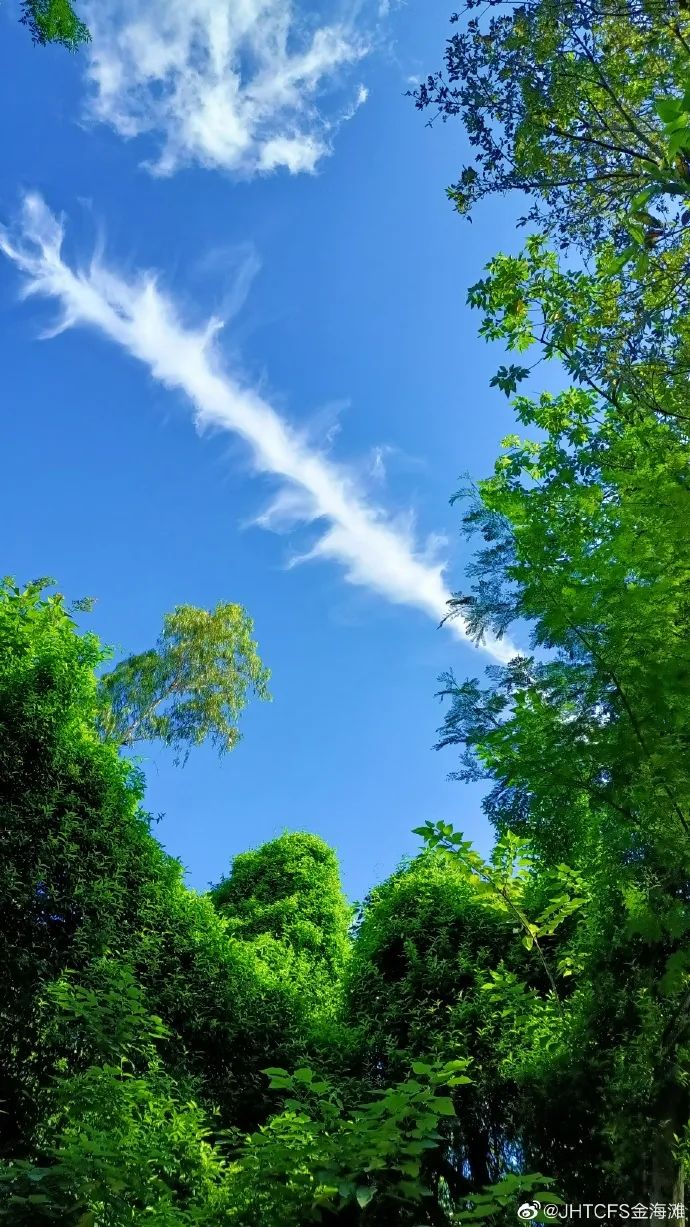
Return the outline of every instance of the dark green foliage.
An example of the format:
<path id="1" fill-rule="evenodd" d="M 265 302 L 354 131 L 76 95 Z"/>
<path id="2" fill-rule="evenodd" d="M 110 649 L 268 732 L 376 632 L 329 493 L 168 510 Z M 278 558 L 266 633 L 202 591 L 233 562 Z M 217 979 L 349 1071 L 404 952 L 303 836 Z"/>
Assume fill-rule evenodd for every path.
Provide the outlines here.
<path id="1" fill-rule="evenodd" d="M 551 1060 L 530 1076 L 531 1139 L 543 1138 L 540 1160 L 563 1184 L 572 1173 L 574 1145 L 582 1195 L 598 1171 L 643 1196 L 651 1186 L 671 1201 L 675 1184 L 672 1134 L 680 1138 L 687 1121 L 687 967 L 690 777 L 687 771 L 688 629 L 688 448 L 678 428 L 646 413 L 633 422 L 612 407 L 595 417 L 594 397 L 572 390 L 556 398 L 517 402 L 521 420 L 540 428 L 541 443 L 508 440 L 494 477 L 483 484 L 466 517 L 468 530 L 481 532 L 484 543 L 474 566 L 474 593 L 461 607 L 477 632 L 529 619 L 539 654 L 490 671 L 488 686 L 446 678 L 444 689 L 450 701 L 440 744 L 464 747 L 460 778 L 489 778 L 495 783 L 485 806 L 499 830 L 513 829 L 529 839 L 542 866 L 565 861 L 582 874 L 590 898 L 565 948 L 573 973 L 562 1020 L 553 1035 Z M 556 1125 L 551 1105 L 566 1094 L 582 1114 L 575 1138 Z"/>
<path id="2" fill-rule="evenodd" d="M 298 1068 L 292 1076 L 282 1069 L 267 1069 L 273 1088 L 287 1094 L 282 1112 L 249 1140 L 240 1155 L 233 1187 L 241 1227 L 251 1227 L 257 1222 L 282 1227 L 287 1223 L 326 1222 L 383 1224 L 392 1222 L 410 1224 L 430 1221 L 419 1203 L 429 1194 L 424 1161 L 443 1144 L 442 1125 L 455 1115 L 448 1089 L 467 1081 L 465 1059 L 442 1063 L 414 1063 L 411 1076 L 345 1104 L 339 1085 L 314 1074 L 309 1067 Z"/>
<path id="3" fill-rule="evenodd" d="M 75 976 L 66 976 L 51 986 L 46 997 L 56 1009 L 52 1024 L 63 1031 L 70 1059 L 63 1056 L 55 1063 L 58 1077 L 44 1097 L 44 1115 L 35 1132 L 32 1158 L 16 1159 L 0 1170 L 0 1213 L 12 1222 L 27 1227 L 55 1223 L 84 1227 L 87 1223 L 120 1226 L 137 1220 L 141 1214 L 162 1227 L 213 1221 L 228 1205 L 222 1183 L 225 1165 L 221 1154 L 210 1147 L 207 1117 L 192 1099 L 194 1087 L 171 1078 L 164 1070 L 156 1047 L 170 1035 L 161 1019 L 148 1013 L 142 993 L 130 969 L 109 959 L 100 962 L 89 989 L 75 982 Z"/>
<path id="4" fill-rule="evenodd" d="M 205 898 L 184 887 L 179 864 L 161 850 L 140 807 L 142 778 L 99 733 L 102 708 L 95 672 L 104 656 L 92 634 L 80 635 L 62 597 L 46 595 L 42 582 L 21 591 L 8 581 L 0 591 L 0 802 L 2 806 L 2 951 L 6 990 L 0 1007 L 3 1165 L 0 1169 L 0 1215 L 12 1223 L 115 1227 L 146 1217 L 161 1227 L 224 1221 L 250 1227 L 258 1221 L 289 1227 L 311 1221 L 404 1225 L 445 1222 L 452 1201 L 505 1172 L 505 1126 L 494 1125 L 495 1089 L 491 1067 L 491 1021 L 482 1008 L 481 975 L 501 963 L 510 938 L 505 916 L 483 909 L 459 868 L 428 856 L 396 876 L 369 901 L 353 945 L 349 933 L 351 910 L 343 897 L 334 853 L 316 837 L 290 833 L 234 860 L 230 875 Z"/>
<path id="5" fill-rule="evenodd" d="M 145 839 L 147 825 L 138 812 L 139 782 L 111 747 L 101 745 L 93 731 L 96 703 L 94 668 L 102 657 L 93 635 L 78 637 L 60 596 L 41 599 L 39 584 L 22 593 L 8 584 L 0 592 L 0 635 L 3 646 L 0 661 L 0 807 L 2 811 L 0 873 L 3 918 L 1 963 L 6 972 L 0 1015 L 3 1054 L 3 1097 L 7 1104 L 1 1127 L 14 1139 L 24 1117 L 36 1110 L 34 1077 L 30 1072 L 38 1025 L 38 1000 L 43 987 L 66 967 L 82 965 L 121 939 L 120 919 L 129 929 L 130 851 Z M 113 839 L 122 855 L 113 864 Z"/>
<path id="6" fill-rule="evenodd" d="M 93 635 L 79 636 L 60 596 L 43 598 L 38 584 L 24 593 L 7 584 L 0 595 L 0 635 L 4 648 L 0 668 L 0 802 L 2 809 L 2 960 L 5 989 L 0 1009 L 4 1114 L 0 1122 L 8 1147 L 26 1146 L 57 1049 L 43 1037 L 43 997 L 48 986 L 69 969 L 86 985 L 105 956 L 133 967 L 149 1001 L 174 1033 L 169 1052 L 176 1069 L 200 1075 L 209 1099 L 216 1095 L 237 1124 L 252 1123 L 262 1109 L 266 1052 L 290 1060 L 303 1045 L 309 976 L 297 953 L 282 944 L 264 952 L 254 943 L 233 938 L 210 901 L 184 887 L 179 864 L 164 854 L 140 808 L 141 778 L 96 732 L 97 688 L 94 670 L 102 656 Z"/>
<path id="7" fill-rule="evenodd" d="M 141 807 L 141 776 L 98 731 L 101 703 L 95 671 L 104 656 L 92 634 L 80 635 L 61 596 L 48 596 L 40 583 L 21 591 L 8 581 L 0 592 L 0 803 L 2 807 L 2 957 L 5 976 L 0 1022 L 4 1165 L 0 1170 L 0 1214 L 18 1224 L 59 1223 L 114 1227 L 142 1216 L 162 1226 L 192 1223 L 296 1223 L 334 1216 L 369 1215 L 386 1205 L 408 1223 L 430 1172 L 427 1155 L 448 1143 L 436 1124 L 454 1113 L 443 1087 L 465 1084 L 462 1058 L 444 1071 L 425 1065 L 421 1082 L 403 1068 L 382 1089 L 353 1069 L 330 1082 L 304 1064 L 310 1057 L 333 1069 L 357 1048 L 341 1006 L 341 985 L 350 950 L 350 909 L 343 898 L 334 854 L 316 837 L 291 833 L 235 860 L 230 876 L 206 898 L 184 887 L 180 867 L 154 840 Z M 317 1097 L 302 1107 L 276 1101 L 276 1091 L 293 1089 L 290 1074 L 266 1077 L 267 1060 L 296 1070 L 294 1085 Z"/>
<path id="8" fill-rule="evenodd" d="M 511 920 L 485 907 L 460 867 L 438 856 L 426 855 L 404 868 L 369 896 L 357 934 L 348 977 L 348 1011 L 361 1036 L 361 1056 L 368 1076 L 383 1081 L 400 1076 L 413 1060 L 433 1054 L 445 1061 L 461 1053 L 471 1058 L 472 1085 L 457 1092 L 457 1122 L 453 1125 L 442 1170 L 454 1198 L 469 1187 L 477 1188 L 499 1178 L 506 1166 L 505 1154 L 516 1138 L 510 1123 L 510 1088 L 501 1082 L 494 1063 L 495 1026 L 483 987 L 487 974 L 515 949 Z"/>

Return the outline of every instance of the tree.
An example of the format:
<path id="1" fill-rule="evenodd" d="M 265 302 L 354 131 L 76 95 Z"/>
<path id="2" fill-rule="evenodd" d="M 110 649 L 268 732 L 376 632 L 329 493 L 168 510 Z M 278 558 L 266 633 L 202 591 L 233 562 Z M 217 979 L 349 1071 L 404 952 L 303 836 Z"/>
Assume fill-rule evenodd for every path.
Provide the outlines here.
<path id="1" fill-rule="evenodd" d="M 450 1092 L 454 1097 L 456 1118 L 445 1122 L 445 1145 L 428 1157 L 427 1173 L 432 1186 L 446 1185 L 453 1200 L 506 1174 L 520 1145 L 520 1132 L 514 1117 L 514 1089 L 499 1073 L 495 1058 L 498 1020 L 483 985 L 504 958 L 515 967 L 523 963 L 521 948 L 512 935 L 513 921 L 484 906 L 461 867 L 436 854 L 426 854 L 396 872 L 367 898 L 357 929 L 347 980 L 346 1012 L 356 1036 L 360 1065 L 367 1078 L 384 1084 L 400 1076 L 413 1063 L 431 1057 L 444 1061 L 460 1055 L 469 1059 L 468 1077 Z"/>
<path id="2" fill-rule="evenodd" d="M 502 365 L 490 382 L 511 396 L 544 360 L 556 359 L 575 383 L 596 396 L 589 402 L 594 416 L 600 400 L 627 420 L 636 421 L 642 413 L 665 419 L 682 439 L 688 435 L 687 376 L 690 365 L 690 330 L 681 292 L 643 258 L 623 270 L 607 245 L 597 254 L 594 272 L 567 269 L 540 236 L 530 236 L 519 256 L 496 255 L 487 266 L 487 275 L 468 290 L 468 303 L 484 312 L 479 334 L 491 341 L 504 341 L 508 350 L 520 354 L 520 364 Z"/>
<path id="3" fill-rule="evenodd" d="M 331 974 L 331 985 L 341 978 L 349 951 L 348 932 L 352 911 L 343 893 L 337 859 L 332 849 L 316 836 L 305 833 L 287 833 L 255 850 L 242 853 L 234 858 L 229 876 L 223 879 L 211 892 L 215 906 L 228 922 L 230 930 L 245 939 L 252 940 L 265 934 L 287 943 L 304 953 L 313 956 Z"/>
<path id="4" fill-rule="evenodd" d="M 628 223 L 634 219 L 647 243 L 683 241 L 685 220 L 679 220 L 679 207 L 690 192 L 690 168 L 685 152 L 690 142 L 684 95 L 690 72 L 690 17 L 684 0 L 529 0 L 514 5 L 506 0 L 468 0 L 463 11 L 450 19 L 461 28 L 446 43 L 445 70 L 431 75 L 412 94 L 419 109 L 430 108 L 444 118 L 460 115 L 474 153 L 448 194 L 461 213 L 469 213 L 488 194 L 516 191 L 531 198 L 526 219 L 552 234 L 564 246 L 576 244 L 588 251 L 610 235 L 622 247 L 630 242 Z M 652 206 L 660 210 L 660 219 L 650 215 Z"/>
<path id="5" fill-rule="evenodd" d="M 527 840 L 531 855 L 524 939 L 549 973 L 554 1010 L 546 1030 L 532 1024 L 545 1016 L 524 970 L 491 980 L 509 1021 L 494 1054 L 498 1069 L 516 1084 L 526 1133 L 525 1158 L 555 1175 L 564 1191 L 580 1196 L 597 1184 L 679 1203 L 687 1168 L 689 999 L 686 947 L 690 913 L 690 778 L 687 772 L 689 513 L 687 402 L 688 340 L 688 15 L 686 4 L 530 0 L 513 7 L 497 2 L 482 8 L 470 2 L 463 28 L 448 43 L 445 77 L 431 77 L 416 95 L 417 105 L 461 115 L 476 155 L 450 193 L 460 211 L 470 212 L 487 193 L 518 190 L 530 197 L 526 219 L 541 230 L 517 256 L 497 255 L 468 299 L 483 311 L 482 335 L 521 355 L 520 363 L 501 366 L 492 382 L 511 397 L 543 357 L 559 359 L 575 385 L 557 396 L 514 397 L 515 416 L 531 438 L 508 437 L 491 479 L 463 489 L 465 531 L 482 539 L 469 571 L 470 587 L 450 603 L 477 635 L 531 629 L 531 646 L 507 666 L 489 669 L 486 682 L 442 678 L 442 694 L 449 703 L 438 747 L 461 747 L 458 778 L 490 781 L 485 807 L 501 839 Z M 549 880 L 558 868 L 581 885 L 586 904 L 542 940 L 539 916 L 549 914 Z M 462 854 L 451 829 L 434 837 L 454 858 Z M 567 1100 L 567 1123 L 552 1110 Z M 549 251 L 544 234 L 562 249 Z M 522 365 L 531 349 L 538 361 Z"/>
<path id="6" fill-rule="evenodd" d="M 681 0 L 530 0 L 514 5 L 497 0 L 481 6 L 472 0 L 452 19 L 460 28 L 447 43 L 445 72 L 433 74 L 414 93 L 416 105 L 444 117 L 460 116 L 474 156 L 448 193 L 460 212 L 470 216 L 486 195 L 512 193 L 528 198 L 527 212 L 522 219 L 563 249 L 560 258 L 533 236 L 519 257 L 496 257 L 489 283 L 501 292 L 512 283 L 512 299 L 504 298 L 509 346 L 521 350 L 531 327 L 543 341 L 545 354 L 562 359 L 573 378 L 624 407 L 627 393 L 635 400 L 633 411 L 649 410 L 688 417 L 682 401 L 690 359 L 688 350 L 690 214 L 690 12 Z M 516 364 L 500 369 L 493 382 L 510 394 L 530 369 Z M 485 282 L 470 291 L 470 302 L 481 300 Z M 565 254 L 578 257 L 575 268 L 564 267 Z"/>
<path id="7" fill-rule="evenodd" d="M 588 1124 L 580 1122 L 580 1138 L 595 1137 L 599 1161 L 581 1144 L 573 1155 L 573 1140 L 545 1111 L 540 1124 L 532 1118 L 533 1136 L 551 1140 L 540 1159 L 567 1189 L 603 1163 L 625 1187 L 678 1201 L 685 1161 L 681 1140 L 689 1117 L 686 1084 L 690 1021 L 686 946 L 690 923 L 690 777 L 687 770 L 688 637 L 690 574 L 686 527 L 689 515 L 688 450 L 672 424 L 646 413 L 633 421 L 598 403 L 594 394 L 571 389 L 557 397 L 517 398 L 519 420 L 539 431 L 540 442 L 509 439 L 492 478 L 480 484 L 464 518 L 467 531 L 480 533 L 484 543 L 472 567 L 473 589 L 456 603 L 476 634 L 503 632 L 513 623 L 532 625 L 534 652 L 489 671 L 488 685 L 445 677 L 442 691 L 450 701 L 439 745 L 464 747 L 459 778 L 492 780 L 485 808 L 500 832 L 513 831 L 530 841 L 543 868 L 564 863 L 583 874 L 592 902 L 576 926 L 570 957 L 575 968 L 563 1028 L 555 1035 L 551 1074 L 540 1057 L 542 1091 L 532 1085 L 532 1104 L 553 1102 L 553 1079 L 592 1114 Z M 597 1073 L 590 1056 L 597 1045 Z"/>
<path id="8" fill-rule="evenodd" d="M 75 51 L 90 41 L 90 34 L 85 24 L 78 16 L 68 0 L 22 0 L 22 11 L 21 22 L 29 28 L 33 43 L 43 46 L 52 43 L 60 45 L 70 51 Z"/>
<path id="9" fill-rule="evenodd" d="M 423 1038 L 410 1027 L 407 1065 L 382 1042 L 379 1018 L 344 1009 L 350 911 L 343 897 L 334 855 L 320 840 L 297 832 L 236 859 L 227 878 L 206 897 L 186 888 L 180 867 L 153 838 L 142 806 L 142 775 L 99 730 L 100 700 L 96 672 L 105 656 L 93 634 L 80 634 L 71 610 L 40 582 L 21 589 L 8 580 L 0 589 L 0 894 L 3 997 L 0 1006 L 0 1091 L 3 1101 L 0 1171 L 0 1216 L 16 1224 L 121 1227 L 143 1216 L 160 1227 L 228 1222 L 247 1227 L 259 1221 L 289 1227 L 311 1221 L 351 1227 L 449 1223 L 453 1206 L 443 1166 L 455 1128 L 454 1103 L 471 1082 L 464 1053 L 414 1058 Z M 482 1194 L 484 1213 L 511 1204 L 519 1191 L 538 1188 L 533 1179 L 517 1175 Z M 441 1051 L 450 1037 L 428 1034 L 428 1047 Z"/>
<path id="10" fill-rule="evenodd" d="M 222 1109 L 227 1123 L 252 1127 L 268 1106 L 265 1080 L 260 1072 L 268 1054 L 281 1061 L 296 1061 L 304 1054 L 311 997 L 304 990 L 310 976 L 292 950 L 276 945 L 263 955 L 259 944 L 233 938 L 212 902 L 185 887 L 181 867 L 151 835 L 149 816 L 141 809 L 142 777 L 97 730 L 99 703 L 96 670 L 105 656 L 93 633 L 80 634 L 61 595 L 47 595 L 41 581 L 22 590 L 8 580 L 0 589 L 0 906 L 3 917 L 0 939 L 4 992 L 0 1010 L 0 1078 L 2 1149 L 17 1154 L 31 1147 L 57 1061 L 64 1060 L 64 1072 L 83 1067 L 84 1059 L 69 1030 L 53 1028 L 45 999 L 49 986 L 70 970 L 80 985 L 102 991 L 102 959 L 133 967 L 148 1004 L 170 1027 L 169 1064 L 179 1075 L 199 1077 L 204 1095 Z"/>
<path id="11" fill-rule="evenodd" d="M 248 1138 L 229 1177 L 237 1227 L 251 1227 L 259 1221 L 267 1227 L 296 1227 L 307 1222 L 338 1223 L 345 1227 L 392 1224 L 448 1223 L 448 1218 L 426 1184 L 424 1159 L 438 1148 L 442 1123 L 455 1115 L 448 1089 L 469 1081 L 466 1075 L 467 1061 L 460 1059 L 443 1064 L 415 1062 L 410 1075 L 381 1089 L 367 1090 L 363 1098 L 344 1095 L 341 1080 L 333 1083 L 304 1066 L 291 1074 L 280 1068 L 267 1069 L 273 1088 L 286 1095 L 282 1108 L 261 1131 Z"/>
<path id="12" fill-rule="evenodd" d="M 226 602 L 209 611 L 182 605 L 164 617 L 163 629 L 156 647 L 128 658 L 102 677 L 99 689 L 101 726 L 105 737 L 125 747 L 144 741 L 159 740 L 174 750 L 178 761 L 185 761 L 191 747 L 209 739 L 221 755 L 234 748 L 240 738 L 238 719 L 251 693 L 267 700 L 269 673 L 260 660 L 253 638 L 253 622 L 242 606 Z"/>
<path id="13" fill-rule="evenodd" d="M 44 1112 L 33 1153 L 10 1160 L 0 1168 L 0 1216 L 21 1227 L 60 1223 L 74 1227 L 124 1227 L 141 1216 L 160 1227 L 175 1227 L 224 1221 L 229 1210 L 224 1180 L 227 1168 L 225 1156 L 213 1143 L 209 1117 L 193 1098 L 198 1088 L 191 1082 L 172 1078 L 166 1070 L 162 1050 L 169 1033 L 159 1017 L 151 1013 L 131 968 L 112 960 L 102 960 L 97 986 L 84 987 L 71 975 L 62 976 L 47 991 L 86 1060 L 67 1069 L 58 1061 L 52 1083 L 44 1100 Z"/>

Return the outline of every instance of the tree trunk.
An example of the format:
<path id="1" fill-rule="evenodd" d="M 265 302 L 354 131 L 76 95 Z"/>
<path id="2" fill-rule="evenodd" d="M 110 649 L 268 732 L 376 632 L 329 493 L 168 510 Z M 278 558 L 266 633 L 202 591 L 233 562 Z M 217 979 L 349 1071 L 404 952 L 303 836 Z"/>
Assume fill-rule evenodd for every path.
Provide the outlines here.
<path id="1" fill-rule="evenodd" d="M 685 1193 L 685 1164 L 676 1158 L 677 1138 L 681 1138 L 688 1121 L 688 1094 L 686 1089 L 674 1082 L 666 1085 L 659 1097 L 656 1118 L 656 1132 L 653 1145 L 651 1198 L 656 1204 L 671 1205 L 683 1205 Z M 685 1227 L 685 1217 L 673 1219 L 679 1227 Z"/>

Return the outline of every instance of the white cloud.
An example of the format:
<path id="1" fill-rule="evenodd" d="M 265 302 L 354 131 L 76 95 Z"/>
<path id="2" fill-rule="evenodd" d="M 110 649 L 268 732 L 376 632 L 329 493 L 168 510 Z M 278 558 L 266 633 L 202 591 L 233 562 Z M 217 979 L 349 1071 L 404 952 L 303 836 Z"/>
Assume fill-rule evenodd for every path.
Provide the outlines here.
<path id="1" fill-rule="evenodd" d="M 389 449 L 384 445 L 378 445 L 373 448 L 370 456 L 369 469 L 370 476 L 375 480 L 381 482 L 385 481 L 386 477 L 386 466 L 385 459 Z"/>
<path id="2" fill-rule="evenodd" d="M 19 225 L 12 232 L 0 227 L 0 248 L 25 275 L 24 294 L 42 295 L 61 304 L 61 316 L 50 335 L 76 325 L 92 326 L 144 364 L 158 382 L 184 393 L 193 406 L 196 428 L 215 428 L 241 437 L 250 448 L 256 471 L 274 475 L 282 483 L 277 496 L 258 522 L 277 531 L 297 523 L 326 525 L 306 557 L 332 560 L 342 567 L 348 580 L 398 604 L 416 607 L 438 621 L 446 614 L 448 596 L 435 537 L 422 549 L 415 543 L 412 518 L 393 518 L 371 502 L 350 470 L 310 443 L 307 435 L 296 431 L 263 397 L 223 369 L 215 341 L 222 322 L 212 318 L 202 330 L 183 325 L 173 300 L 160 289 L 151 273 L 128 279 L 108 269 L 97 256 L 84 270 L 71 267 L 62 256 L 63 226 L 38 195 L 26 196 Z M 494 659 L 506 660 L 515 652 L 509 643 L 490 640 L 483 646 Z M 464 624 L 458 619 L 448 624 L 456 635 L 467 639 Z"/>
<path id="3" fill-rule="evenodd" d="M 374 446 L 367 456 L 366 471 L 370 477 L 380 483 L 384 483 L 388 480 L 389 468 L 398 472 L 408 472 L 425 468 L 426 464 L 422 458 L 413 456 L 405 452 L 399 447 L 387 443 Z"/>
<path id="4" fill-rule="evenodd" d="M 221 282 L 222 292 L 216 310 L 226 323 L 238 316 L 249 295 L 255 279 L 261 271 L 262 265 L 261 259 L 253 243 L 245 243 L 219 245 L 209 248 L 204 255 L 195 262 L 193 272 L 195 278 L 216 283 Z"/>
<path id="5" fill-rule="evenodd" d="M 85 12 L 93 37 L 90 49 L 90 115 L 113 126 L 125 138 L 151 133 L 159 151 L 148 167 L 160 175 L 172 174 L 179 166 L 194 163 L 247 175 L 287 168 L 291 173 L 312 172 L 323 155 L 329 152 L 334 130 L 366 100 L 367 89 L 347 79 L 352 68 L 367 52 L 367 43 L 347 19 L 311 27 L 289 0 L 111 0 L 106 4 L 91 3 Z"/>

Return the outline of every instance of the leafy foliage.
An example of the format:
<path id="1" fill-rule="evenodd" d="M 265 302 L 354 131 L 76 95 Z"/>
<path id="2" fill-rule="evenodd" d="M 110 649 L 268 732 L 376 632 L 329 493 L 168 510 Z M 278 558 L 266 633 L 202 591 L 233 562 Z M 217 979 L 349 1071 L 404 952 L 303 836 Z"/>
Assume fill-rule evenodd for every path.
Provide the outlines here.
<path id="1" fill-rule="evenodd" d="M 429 846 L 463 868 L 488 907 L 511 913 L 529 962 L 503 961 L 487 969 L 485 992 L 505 1022 L 493 1052 L 496 1075 L 512 1082 L 525 1162 L 550 1172 L 573 1197 L 603 1184 L 660 1201 L 681 1202 L 688 1160 L 688 929 L 690 804 L 685 715 L 688 695 L 688 264 L 688 15 L 686 3 L 526 0 L 518 5 L 469 1 L 447 46 L 445 72 L 431 77 L 415 92 L 417 106 L 462 118 L 474 155 L 449 194 L 460 211 L 470 213 L 487 194 L 517 190 L 528 197 L 527 221 L 537 228 L 517 255 L 496 255 L 468 298 L 483 314 L 480 334 L 531 360 L 531 366 L 502 365 L 491 383 L 510 394 L 523 435 L 507 437 L 491 479 L 462 488 L 465 533 L 480 537 L 465 589 L 450 605 L 476 635 L 530 632 L 530 647 L 506 666 L 489 668 L 485 681 L 444 676 L 441 693 L 448 704 L 438 746 L 461 750 L 456 778 L 490 783 L 484 807 L 499 835 L 492 857 L 485 862 L 447 822 L 419 828 Z M 559 395 L 514 395 L 543 359 L 556 359 L 573 384 Z M 568 1102 L 568 1124 L 554 1115 L 553 1102 Z"/>
<path id="2" fill-rule="evenodd" d="M 240 739 L 238 719 L 250 693 L 268 699 L 268 670 L 263 666 L 252 638 L 253 624 L 245 610 L 237 604 L 220 604 L 211 612 L 184 605 L 165 616 L 162 633 L 155 648 L 121 661 L 112 672 L 103 675 L 99 689 L 101 708 L 100 719 L 105 736 L 127 747 L 139 742 L 159 740 L 186 759 L 190 747 L 209 739 L 221 755 L 234 747 Z"/>
<path id="3" fill-rule="evenodd" d="M 450 1221 L 456 1197 L 489 1184 L 494 1170 L 505 1178 L 505 1162 L 479 1164 L 467 1180 L 462 1154 L 477 1156 L 487 1098 L 487 1067 L 476 1085 L 470 1063 L 487 1045 L 478 1002 L 464 1004 L 451 975 L 443 974 L 448 1002 L 457 1011 L 453 1029 L 432 1034 L 440 962 L 425 964 L 421 944 L 414 965 L 427 984 L 416 1021 L 395 1016 L 395 977 L 380 991 L 375 950 L 387 893 L 369 904 L 354 941 L 333 853 L 316 837 L 291 833 L 236 858 L 227 877 L 204 898 L 184 887 L 179 866 L 154 841 L 140 806 L 142 777 L 102 735 L 102 688 L 95 675 L 105 655 L 92 634 L 81 634 L 62 597 L 47 595 L 42 581 L 22 591 L 8 580 L 0 591 L 0 675 L 3 955 L 7 986 L 0 1012 L 3 1111 L 0 1215 L 12 1223 L 111 1226 L 147 1218 L 163 1227 L 216 1222 L 296 1224 L 311 1221 L 433 1223 Z M 493 967 L 507 931 L 505 916 L 480 909 L 463 874 L 423 859 L 417 871 L 427 880 L 427 905 L 435 909 L 445 893 L 449 917 L 467 910 L 484 928 Z M 469 968 L 479 930 L 459 960 L 453 929 L 446 938 L 445 957 Z M 401 923 L 400 889 L 417 891 L 406 870 L 395 882 L 391 920 Z"/>
<path id="4" fill-rule="evenodd" d="M 460 115 L 474 153 L 448 194 L 460 212 L 467 214 L 488 194 L 517 191 L 531 198 L 526 220 L 550 231 L 563 245 L 582 244 L 587 250 L 611 235 L 622 248 L 630 242 L 628 226 L 639 226 L 640 237 L 653 246 L 662 238 L 674 242 L 685 223 L 679 216 L 690 189 L 685 150 L 690 141 L 683 102 L 690 69 L 690 20 L 684 0 L 532 0 L 514 4 L 504 0 L 467 0 L 463 12 L 450 18 L 459 28 L 446 43 L 444 70 L 431 75 L 412 93 L 418 109 L 430 108 L 445 119 Z"/>
<path id="5" fill-rule="evenodd" d="M 0 955 L 7 983 L 0 1005 L 1 1214 L 10 1223 L 109 1227 L 132 1222 L 289 1227 L 311 1222 L 354 1227 L 442 1227 L 478 1219 L 513 1222 L 517 1200 L 611 1200 L 682 1204 L 690 1156 L 690 785 L 687 712 L 690 689 L 690 440 L 687 430 L 690 94 L 690 17 L 682 0 L 469 1 L 459 31 L 448 44 L 446 71 L 418 89 L 417 104 L 462 116 L 476 157 L 450 194 L 462 212 L 493 191 L 523 190 L 538 229 L 517 255 L 496 255 L 468 298 L 483 315 L 479 334 L 508 350 L 491 383 L 511 398 L 520 431 L 505 440 L 491 477 L 460 490 L 464 532 L 478 541 L 465 589 L 449 605 L 475 636 L 514 634 L 526 648 L 483 678 L 441 678 L 444 715 L 437 748 L 458 753 L 453 778 L 487 784 L 484 808 L 497 838 L 485 857 L 448 821 L 420 824 L 424 849 L 373 890 L 353 921 L 332 851 L 314 836 L 292 832 L 235 858 L 227 875 L 204 897 L 185 887 L 180 868 L 153 839 L 142 805 L 143 778 L 118 751 L 141 740 L 161 739 L 181 757 L 208 737 L 222 753 L 239 739 L 238 719 L 251 692 L 265 696 L 267 680 L 244 609 L 222 604 L 210 613 L 182 605 L 167 617 L 156 649 L 129 658 L 97 680 L 106 654 L 44 583 L 0 588 Z M 558 394 L 522 395 L 519 389 L 542 361 L 554 359 L 572 383 Z"/>
<path id="6" fill-rule="evenodd" d="M 76 51 L 81 46 L 90 41 L 90 35 L 87 27 L 77 15 L 68 0 L 22 0 L 22 11 L 21 22 L 29 28 L 33 43 L 43 46 L 50 43 L 58 44 L 70 51 Z"/>
<path id="7" fill-rule="evenodd" d="M 286 1221 L 286 1203 L 295 1222 L 321 1221 L 323 1212 L 350 1207 L 364 1211 L 375 1201 L 387 1203 L 387 1214 L 394 1214 L 397 1203 L 414 1205 L 430 1193 L 422 1179 L 424 1156 L 441 1142 L 440 1122 L 455 1115 L 452 1099 L 443 1092 L 447 1087 L 470 1081 L 465 1074 L 467 1060 L 457 1060 L 441 1066 L 414 1062 L 414 1076 L 372 1094 L 370 1098 L 347 1109 L 339 1089 L 304 1066 L 291 1075 L 281 1068 L 267 1069 L 273 1088 L 286 1093 L 283 1109 L 263 1130 L 249 1138 L 234 1169 L 241 1206 L 243 1187 L 248 1207 L 238 1212 L 238 1221 L 249 1225 L 260 1221 L 278 1227 Z"/>
<path id="8" fill-rule="evenodd" d="M 301 834 L 286 834 L 254 851 L 240 854 L 234 858 L 230 875 L 222 880 L 212 891 L 212 898 L 220 913 L 227 918 L 230 929 L 242 937 L 257 939 L 264 933 L 310 956 L 320 967 L 330 969 L 332 982 L 341 976 L 349 951 L 348 933 L 352 912 L 343 895 L 335 853 L 317 836 Z"/>

